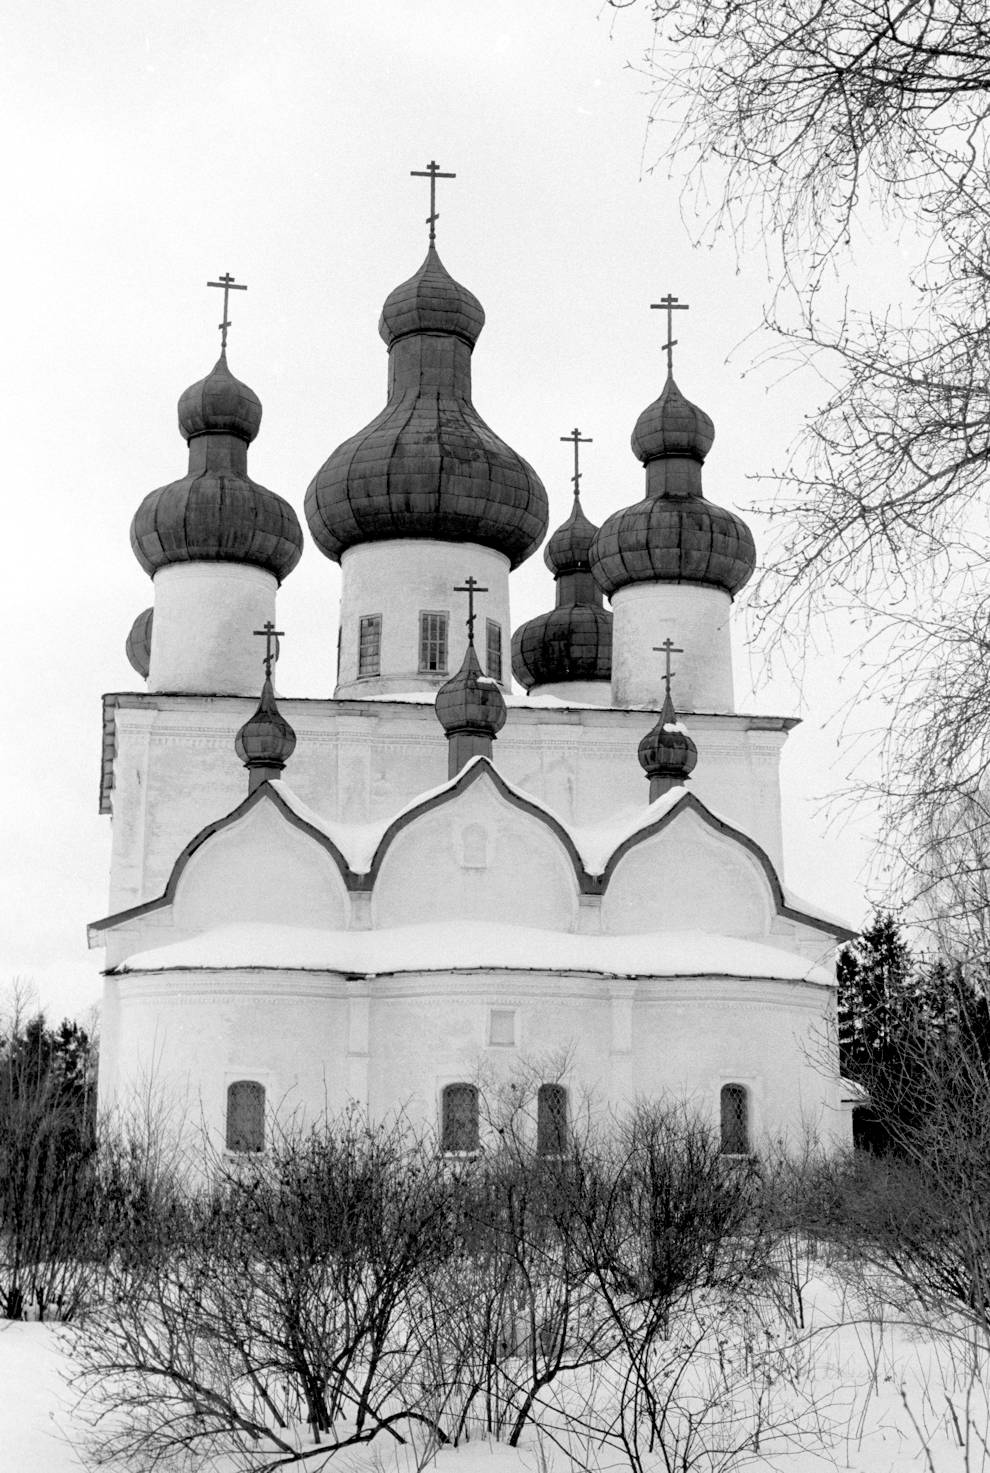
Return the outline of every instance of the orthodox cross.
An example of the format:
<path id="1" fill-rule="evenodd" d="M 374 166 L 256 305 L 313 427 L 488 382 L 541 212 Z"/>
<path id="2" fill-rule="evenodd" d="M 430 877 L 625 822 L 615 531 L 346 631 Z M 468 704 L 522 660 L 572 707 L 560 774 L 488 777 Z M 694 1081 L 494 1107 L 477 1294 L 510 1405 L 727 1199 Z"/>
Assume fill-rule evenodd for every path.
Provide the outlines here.
<path id="1" fill-rule="evenodd" d="M 679 310 L 689 310 L 688 304 L 681 303 L 677 298 L 668 293 L 657 304 L 651 304 L 651 310 L 665 310 L 667 315 L 667 341 L 664 346 L 664 350 L 667 354 L 668 374 L 672 375 L 672 348 L 677 345 L 677 340 L 672 338 L 673 324 L 673 312 Z"/>
<path id="2" fill-rule="evenodd" d="M 271 679 L 272 665 L 277 662 L 280 654 L 280 638 L 284 636 L 284 631 L 276 630 L 272 621 L 268 619 L 262 629 L 253 631 L 254 635 L 266 638 L 266 652 L 263 662 L 265 668 L 267 681 Z"/>
<path id="3" fill-rule="evenodd" d="M 574 486 L 574 494 L 576 498 L 579 494 L 579 483 L 581 474 L 579 468 L 579 445 L 583 443 L 594 443 L 591 438 L 581 436 L 579 429 L 575 427 L 569 435 L 560 437 L 562 442 L 573 442 L 574 452 L 574 474 L 571 478 Z"/>
<path id="4" fill-rule="evenodd" d="M 653 647 L 654 652 L 665 654 L 665 671 L 664 676 L 666 696 L 670 698 L 670 682 L 674 673 L 671 669 L 671 655 L 679 653 L 685 653 L 683 649 L 674 646 L 673 642 L 668 636 L 660 647 Z"/>
<path id="5" fill-rule="evenodd" d="M 411 177 L 430 177 L 430 213 L 426 222 L 429 226 L 429 242 L 431 246 L 435 243 L 435 222 L 439 217 L 436 208 L 436 178 L 456 178 L 456 174 L 451 172 L 443 172 L 435 161 L 431 161 L 423 171 L 410 171 Z"/>
<path id="6" fill-rule="evenodd" d="M 476 593 L 488 593 L 488 588 L 479 586 L 473 576 L 469 576 L 466 580 L 465 585 L 455 587 L 453 591 L 468 593 L 468 616 L 466 623 L 468 634 L 468 642 L 472 647 L 474 644 L 474 624 L 477 617 L 474 607 L 474 598 Z"/>
<path id="7" fill-rule="evenodd" d="M 208 287 L 215 287 L 224 290 L 223 313 L 223 322 L 219 325 L 222 336 L 222 351 L 226 352 L 227 330 L 231 324 L 228 319 L 228 313 L 229 291 L 234 290 L 247 290 L 246 284 L 236 284 L 233 276 L 226 272 L 218 281 L 207 283 Z"/>

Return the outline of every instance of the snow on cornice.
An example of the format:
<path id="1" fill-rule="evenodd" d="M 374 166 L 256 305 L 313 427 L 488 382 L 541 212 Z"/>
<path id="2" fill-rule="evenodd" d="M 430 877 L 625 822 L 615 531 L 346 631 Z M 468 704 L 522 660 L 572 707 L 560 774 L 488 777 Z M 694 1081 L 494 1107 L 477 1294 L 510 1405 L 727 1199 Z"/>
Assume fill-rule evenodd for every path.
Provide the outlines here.
<path id="1" fill-rule="evenodd" d="M 358 874 L 366 873 L 371 867 L 376 852 L 388 829 L 422 807 L 430 806 L 463 783 L 470 770 L 482 764 L 494 774 L 495 770 L 485 757 L 475 756 L 454 777 L 418 795 L 395 813 L 373 821 L 357 824 L 328 820 L 303 803 L 283 779 L 269 784 L 297 817 L 329 838 L 345 857 L 350 868 Z M 675 787 L 651 804 L 629 808 L 614 818 L 593 825 L 573 825 L 566 822 L 552 808 L 498 774 L 500 784 L 523 804 L 542 813 L 570 837 L 585 869 L 591 875 L 603 874 L 611 856 L 621 844 L 671 811 L 688 790 L 682 785 Z"/>
<path id="2" fill-rule="evenodd" d="M 816 986 L 833 986 L 832 972 L 791 951 L 740 938 L 692 931 L 623 935 L 588 935 L 493 923 L 456 921 L 403 926 L 377 931 L 329 931 L 273 924 L 241 923 L 210 929 L 191 938 L 138 953 L 111 971 L 115 975 L 194 970 L 296 970 L 368 975 L 505 970 L 518 972 L 590 975 L 618 978 L 729 978 L 811 983 Z"/>

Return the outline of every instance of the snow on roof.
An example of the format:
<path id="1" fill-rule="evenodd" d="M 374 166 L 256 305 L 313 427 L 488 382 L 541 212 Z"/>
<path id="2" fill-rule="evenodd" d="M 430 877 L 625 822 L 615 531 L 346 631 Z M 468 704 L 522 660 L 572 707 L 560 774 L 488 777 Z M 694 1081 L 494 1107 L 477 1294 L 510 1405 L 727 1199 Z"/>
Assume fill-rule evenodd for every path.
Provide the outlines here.
<path id="1" fill-rule="evenodd" d="M 145 973 L 175 970 L 259 968 L 377 974 L 501 969 L 630 977 L 730 977 L 832 983 L 831 971 L 797 954 L 757 942 L 692 931 L 626 935 L 587 935 L 489 923 L 462 921 L 403 926 L 379 931 L 329 931 L 272 924 L 240 923 L 210 929 L 194 937 L 132 955 L 114 973 Z"/>
<path id="2" fill-rule="evenodd" d="M 296 816 L 329 838 L 341 851 L 353 871 L 363 874 L 369 870 L 379 844 L 386 831 L 395 821 L 428 801 L 453 789 L 463 778 L 466 771 L 487 759 L 475 756 L 451 779 L 418 795 L 395 813 L 372 821 L 356 824 L 328 820 L 302 802 L 283 779 L 270 784 Z M 687 791 L 683 786 L 675 787 L 651 804 L 632 807 L 603 822 L 579 826 L 568 824 L 545 803 L 502 778 L 505 788 L 529 805 L 543 812 L 569 834 L 588 873 L 594 875 L 603 873 L 612 854 L 621 843 L 671 810 Z"/>

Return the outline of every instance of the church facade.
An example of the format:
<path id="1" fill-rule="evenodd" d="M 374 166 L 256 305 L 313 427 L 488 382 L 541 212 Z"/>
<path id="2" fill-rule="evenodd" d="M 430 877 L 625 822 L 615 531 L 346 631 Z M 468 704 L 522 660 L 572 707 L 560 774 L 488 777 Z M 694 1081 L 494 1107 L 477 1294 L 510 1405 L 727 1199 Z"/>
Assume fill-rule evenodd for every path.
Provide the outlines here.
<path id="1" fill-rule="evenodd" d="M 357 1103 L 378 1119 L 402 1111 L 451 1151 L 477 1150 L 507 1100 L 540 1149 L 557 1150 L 572 1120 L 670 1096 L 712 1118 L 730 1155 L 771 1138 L 845 1140 L 850 1126 L 837 1067 L 833 951 L 847 930 L 789 894 L 783 881 L 779 759 L 792 720 L 736 711 L 730 641 L 731 602 L 755 569 L 754 541 L 740 517 L 704 497 L 701 472 L 715 433 L 710 418 L 668 381 L 635 423 L 632 449 L 645 470 L 645 494 L 595 527 L 582 509 L 576 430 L 573 508 L 546 544 L 555 607 L 512 630 L 510 576 L 545 540 L 548 496 L 534 470 L 483 422 L 471 399 L 471 359 L 485 313 L 439 261 L 431 225 L 427 259 L 385 302 L 379 328 L 388 350 L 388 401 L 379 416 L 331 453 L 306 492 L 305 517 L 315 549 L 342 566 L 338 674 L 334 695 L 276 696 L 277 590 L 303 553 L 303 530 L 290 504 L 249 478 L 248 447 L 260 428 L 261 403 L 221 360 L 179 399 L 179 427 L 190 451 L 187 476 L 146 496 L 132 522 L 133 551 L 153 581 L 154 605 L 137 618 L 126 647 L 144 688 L 105 696 L 102 807 L 113 819 L 109 915 L 90 927 L 90 944 L 107 948 L 99 1093 L 103 1110 L 128 1109 L 152 1096 L 230 1151 L 262 1150 L 278 1114 L 301 1120 Z"/>

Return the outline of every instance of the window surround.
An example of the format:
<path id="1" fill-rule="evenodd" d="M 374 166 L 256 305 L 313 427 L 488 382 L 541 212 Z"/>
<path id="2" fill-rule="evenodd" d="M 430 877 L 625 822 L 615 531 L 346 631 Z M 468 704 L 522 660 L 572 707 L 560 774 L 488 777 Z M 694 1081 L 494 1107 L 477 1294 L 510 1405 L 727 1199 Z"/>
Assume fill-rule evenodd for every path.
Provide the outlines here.
<path id="1" fill-rule="evenodd" d="M 381 675 L 381 646 L 383 618 L 381 612 L 359 616 L 358 625 L 357 679 L 371 679 Z"/>
<path id="2" fill-rule="evenodd" d="M 502 630 L 498 620 L 486 619 L 486 676 L 501 683 L 502 679 L 503 656 L 502 643 Z"/>
<path id="3" fill-rule="evenodd" d="M 449 610 L 420 610 L 419 615 L 419 672 L 431 674 L 447 674 L 449 665 Z"/>
<path id="4" fill-rule="evenodd" d="M 539 1156 L 549 1159 L 560 1159 L 566 1152 L 569 1109 L 568 1091 L 564 1085 L 554 1082 L 541 1084 L 537 1092 L 537 1138 L 536 1149 Z"/>
<path id="5" fill-rule="evenodd" d="M 440 1147 L 443 1155 L 453 1157 L 468 1157 L 477 1154 L 480 1149 L 480 1093 L 477 1086 L 465 1080 L 454 1080 L 442 1086 L 440 1092 Z M 460 1111 L 461 1119 L 455 1118 L 455 1111 Z"/>
<path id="6" fill-rule="evenodd" d="M 254 1157 L 262 1155 L 266 1149 L 268 1100 L 269 1090 L 267 1081 L 246 1070 L 226 1077 L 224 1089 L 224 1150 L 226 1155 L 240 1157 Z M 232 1093 L 240 1087 L 245 1087 L 252 1094 L 260 1091 L 260 1143 L 246 1145 L 232 1144 Z M 252 1115 L 257 1110 L 259 1102 L 255 1101 L 251 1108 Z"/>
<path id="7" fill-rule="evenodd" d="M 731 1079 L 721 1085 L 718 1096 L 720 1149 L 723 1156 L 736 1159 L 750 1156 L 752 1149 L 752 1089 L 737 1079 Z"/>

